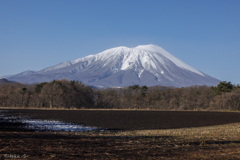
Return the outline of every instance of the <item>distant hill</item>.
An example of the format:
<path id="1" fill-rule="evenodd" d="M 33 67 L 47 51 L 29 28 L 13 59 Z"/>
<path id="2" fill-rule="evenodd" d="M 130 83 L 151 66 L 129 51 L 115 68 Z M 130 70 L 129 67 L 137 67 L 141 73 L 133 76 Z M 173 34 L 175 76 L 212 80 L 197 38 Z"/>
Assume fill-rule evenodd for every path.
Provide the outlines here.
<path id="1" fill-rule="evenodd" d="M 10 81 L 4 78 L 3 78 L 1 79 L 0 80 L 0 84 L 7 83 L 12 83 L 10 84 L 16 83 L 18 83 L 14 81 Z"/>

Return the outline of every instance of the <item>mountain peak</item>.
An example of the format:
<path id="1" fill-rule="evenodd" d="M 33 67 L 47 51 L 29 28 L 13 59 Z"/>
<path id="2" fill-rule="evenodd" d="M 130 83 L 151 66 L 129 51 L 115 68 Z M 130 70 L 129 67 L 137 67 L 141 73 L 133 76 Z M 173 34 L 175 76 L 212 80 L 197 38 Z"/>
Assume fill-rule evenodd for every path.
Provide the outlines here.
<path id="1" fill-rule="evenodd" d="M 157 52 L 164 50 L 162 48 L 162 47 L 156 45 L 150 44 L 146 45 L 140 45 L 134 48 L 144 50 L 146 51 Z"/>
<path id="2" fill-rule="evenodd" d="M 149 45 L 140 45 L 136 47 L 130 48 L 131 47 L 122 46 L 111 48 L 104 51 L 105 53 L 105 51 L 114 50 L 132 50 L 136 49 L 148 51 L 150 51 L 154 52 L 152 51 L 156 52 L 160 50 L 161 49 L 163 49 L 159 46 L 151 44 L 147 44 Z"/>

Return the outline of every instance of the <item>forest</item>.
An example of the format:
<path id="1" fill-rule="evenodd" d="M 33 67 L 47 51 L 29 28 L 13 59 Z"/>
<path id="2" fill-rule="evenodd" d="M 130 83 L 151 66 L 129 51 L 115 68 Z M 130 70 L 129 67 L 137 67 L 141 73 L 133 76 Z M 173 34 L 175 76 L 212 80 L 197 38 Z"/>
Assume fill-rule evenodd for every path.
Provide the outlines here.
<path id="1" fill-rule="evenodd" d="M 6 83 L 0 84 L 0 107 L 13 107 L 36 108 L 47 108 L 70 109 L 148 109 L 171 110 L 228 110 L 235 111 L 240 110 L 240 86 L 231 84 L 231 82 L 222 81 L 216 87 L 202 86 L 198 85 L 194 86 L 180 88 L 165 86 L 153 86 L 151 87 L 135 85 L 122 88 L 116 88 L 96 89 L 90 86 L 88 86 L 78 81 L 70 81 L 62 79 L 64 80 L 55 80 L 51 82 L 46 82 L 37 84 L 27 85 L 16 83 Z"/>

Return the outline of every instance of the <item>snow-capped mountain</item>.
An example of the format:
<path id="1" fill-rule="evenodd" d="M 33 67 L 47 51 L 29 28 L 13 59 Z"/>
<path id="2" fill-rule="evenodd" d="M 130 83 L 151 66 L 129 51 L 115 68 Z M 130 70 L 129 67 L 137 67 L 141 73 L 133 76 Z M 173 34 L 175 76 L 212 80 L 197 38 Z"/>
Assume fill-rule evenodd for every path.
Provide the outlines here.
<path id="1" fill-rule="evenodd" d="M 36 82 L 44 82 L 61 79 L 78 80 L 86 84 L 98 87 L 120 87 L 134 85 L 136 84 L 149 86 L 158 85 L 172 86 L 181 87 L 193 85 L 204 85 L 213 86 L 217 85 L 220 81 L 201 72 L 188 65 L 172 55 L 159 46 L 153 45 L 141 45 L 134 48 L 120 47 L 109 49 L 95 55 L 91 55 L 73 61 L 65 62 L 59 64 L 39 71 L 28 71 L 15 75 L 7 77 L 10 80 L 21 82 L 35 83 Z"/>

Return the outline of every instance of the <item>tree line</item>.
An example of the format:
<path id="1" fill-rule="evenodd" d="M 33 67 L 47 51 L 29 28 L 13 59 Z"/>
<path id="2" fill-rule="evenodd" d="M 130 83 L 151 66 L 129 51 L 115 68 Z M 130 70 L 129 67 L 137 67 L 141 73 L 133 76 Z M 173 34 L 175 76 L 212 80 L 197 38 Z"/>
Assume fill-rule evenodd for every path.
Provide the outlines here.
<path id="1" fill-rule="evenodd" d="M 78 81 L 58 80 L 30 85 L 25 85 L 17 83 L 13 84 L 5 83 L 0 85 L 0 107 L 19 107 L 40 108 L 44 108 L 87 109 L 99 108 L 100 109 L 149 109 L 172 110 L 240 110 L 240 87 L 225 81 L 219 83 L 217 87 L 199 86 L 193 86 L 180 88 L 163 86 L 153 86 L 151 87 L 135 85 L 122 88 L 117 88 L 95 89 Z"/>

